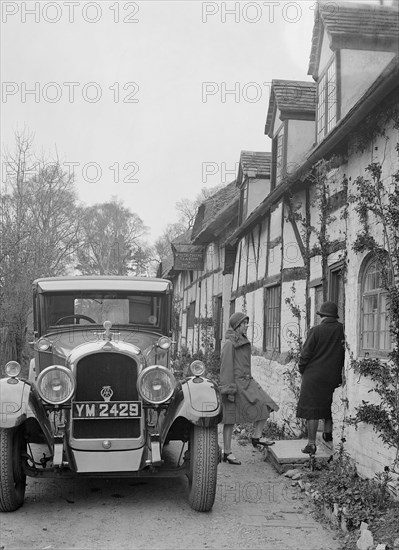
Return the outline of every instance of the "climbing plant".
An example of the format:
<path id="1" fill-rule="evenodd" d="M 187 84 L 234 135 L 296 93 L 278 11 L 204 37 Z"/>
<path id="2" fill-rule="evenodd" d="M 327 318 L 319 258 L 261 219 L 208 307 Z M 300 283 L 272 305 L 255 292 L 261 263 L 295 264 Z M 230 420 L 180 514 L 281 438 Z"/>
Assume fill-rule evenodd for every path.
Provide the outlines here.
<path id="1" fill-rule="evenodd" d="M 358 176 L 353 183 L 354 193 L 348 197 L 358 215 L 361 227 L 352 249 L 357 253 L 369 252 L 379 267 L 383 287 L 386 289 L 388 301 L 392 347 L 387 359 L 366 357 L 358 359 L 351 356 L 351 365 L 355 372 L 371 379 L 375 385 L 371 391 L 379 396 L 379 404 L 363 400 L 353 416 L 349 419 L 349 423 L 356 426 L 362 421 L 371 425 L 381 439 L 387 446 L 396 450 L 393 468 L 399 472 L 399 171 L 395 172 L 390 179 L 382 179 L 383 163 L 373 162 L 367 166 L 365 176 Z M 381 238 L 377 240 L 375 233 L 375 226 L 381 227 Z M 399 152 L 399 143 L 395 149 Z"/>

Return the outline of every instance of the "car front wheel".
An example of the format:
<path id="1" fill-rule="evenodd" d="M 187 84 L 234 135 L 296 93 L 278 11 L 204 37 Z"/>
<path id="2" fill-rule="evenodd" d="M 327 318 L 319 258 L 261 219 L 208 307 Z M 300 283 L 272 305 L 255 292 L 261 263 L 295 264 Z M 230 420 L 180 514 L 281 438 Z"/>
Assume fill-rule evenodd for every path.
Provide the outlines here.
<path id="1" fill-rule="evenodd" d="M 189 504 L 195 511 L 206 512 L 211 510 L 215 499 L 217 479 L 217 470 L 219 459 L 218 437 L 217 426 L 207 428 L 199 426 L 193 426 L 190 435 L 190 459 L 189 482 Z"/>
<path id="2" fill-rule="evenodd" d="M 11 512 L 16 510 L 23 504 L 25 495 L 26 479 L 23 469 L 22 455 L 26 450 L 26 444 L 24 436 L 23 427 L 7 429 L 0 428 L 0 510 L 3 512 Z"/>

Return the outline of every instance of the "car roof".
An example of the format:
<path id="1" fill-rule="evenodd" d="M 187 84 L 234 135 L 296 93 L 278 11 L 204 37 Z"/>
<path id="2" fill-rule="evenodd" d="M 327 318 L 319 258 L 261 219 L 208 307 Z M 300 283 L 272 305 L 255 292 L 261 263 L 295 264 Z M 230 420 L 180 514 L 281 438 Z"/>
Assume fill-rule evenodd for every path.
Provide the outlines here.
<path id="1" fill-rule="evenodd" d="M 166 279 L 157 278 L 113 276 L 71 276 L 69 277 L 57 277 L 36 279 L 33 283 L 33 287 L 40 293 L 66 291 L 121 291 L 161 293 L 170 292 L 172 288 L 172 282 Z"/>

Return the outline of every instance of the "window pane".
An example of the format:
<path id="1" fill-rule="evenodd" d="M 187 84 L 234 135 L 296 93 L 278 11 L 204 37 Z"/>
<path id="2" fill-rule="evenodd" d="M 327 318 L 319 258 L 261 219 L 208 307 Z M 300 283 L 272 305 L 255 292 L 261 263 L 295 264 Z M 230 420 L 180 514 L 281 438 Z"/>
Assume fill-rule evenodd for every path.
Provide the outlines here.
<path id="1" fill-rule="evenodd" d="M 333 61 L 327 71 L 327 88 L 326 92 L 327 96 L 327 115 L 328 119 L 327 124 L 327 131 L 331 130 L 331 128 L 335 125 L 336 117 L 336 83 L 335 68 L 335 64 Z"/>
<path id="2" fill-rule="evenodd" d="M 266 320 L 265 324 L 266 342 L 266 350 L 278 350 L 280 347 L 280 287 L 278 286 L 266 289 Z"/>
<path id="3" fill-rule="evenodd" d="M 390 326 L 387 308 L 387 294 L 383 292 L 380 296 L 380 314 L 379 337 L 379 349 L 389 351 L 391 348 L 391 341 Z"/>
<path id="4" fill-rule="evenodd" d="M 378 312 L 378 304 L 377 295 L 372 295 L 370 296 L 365 296 L 363 303 L 363 347 L 366 349 L 374 349 L 376 345 L 377 318 Z"/>
<path id="5" fill-rule="evenodd" d="M 332 60 L 325 74 L 320 79 L 318 84 L 317 101 L 317 142 L 320 142 L 327 133 L 335 126 L 337 117 L 337 104 L 336 81 L 336 70 L 335 59 Z"/>
<path id="6" fill-rule="evenodd" d="M 365 275 L 364 286 L 364 291 L 369 291 L 377 289 L 380 287 L 380 283 L 379 279 L 380 279 L 378 270 L 375 262 L 372 262 L 366 271 Z"/>
<path id="7" fill-rule="evenodd" d="M 379 264 L 375 260 L 371 260 L 365 269 L 362 281 L 363 307 L 363 317 L 362 321 L 363 333 L 363 337 L 362 346 L 363 350 L 371 350 L 377 352 L 389 352 L 392 348 L 392 342 L 390 330 L 390 323 L 388 297 L 387 291 L 383 288 L 381 272 Z M 390 277 L 390 272 L 387 276 Z"/>
<path id="8" fill-rule="evenodd" d="M 319 80 L 318 93 L 317 116 L 317 141 L 320 141 L 321 138 L 324 137 L 325 131 L 325 118 L 326 84 L 326 76 L 324 76 Z"/>

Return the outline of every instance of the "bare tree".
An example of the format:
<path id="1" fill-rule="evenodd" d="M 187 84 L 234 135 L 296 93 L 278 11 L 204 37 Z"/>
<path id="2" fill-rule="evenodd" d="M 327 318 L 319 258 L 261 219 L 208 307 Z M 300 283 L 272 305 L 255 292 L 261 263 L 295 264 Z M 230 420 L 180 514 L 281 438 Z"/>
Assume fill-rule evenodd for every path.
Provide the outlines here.
<path id="1" fill-rule="evenodd" d="M 194 200 L 192 200 L 185 198 L 182 199 L 176 203 L 176 210 L 180 213 L 179 222 L 187 229 L 192 229 L 198 209 L 202 202 L 208 199 L 218 191 L 223 188 L 223 185 L 219 185 L 212 188 L 207 188 L 203 187 L 200 192 Z"/>
<path id="2" fill-rule="evenodd" d="M 172 224 L 168 224 L 162 235 L 156 240 L 155 245 L 155 252 L 158 257 L 160 262 L 164 261 L 167 257 L 171 255 L 172 251 L 171 246 L 172 241 L 184 233 L 188 229 L 182 224 L 178 222 Z"/>
<path id="3" fill-rule="evenodd" d="M 113 198 L 109 203 L 97 204 L 84 209 L 82 215 L 81 246 L 77 252 L 78 263 L 77 268 L 82 274 L 115 275 L 122 275 L 143 273 L 143 265 L 138 263 L 137 259 L 140 251 L 140 259 L 143 260 L 143 251 L 147 248 L 143 240 L 147 230 L 139 216 L 123 206 L 122 202 Z"/>
<path id="4" fill-rule="evenodd" d="M 26 320 L 31 304 L 31 283 L 37 277 L 63 274 L 69 269 L 72 257 L 78 245 L 77 239 L 79 226 L 78 212 L 72 179 L 62 170 L 58 160 L 51 163 L 36 157 L 33 150 L 33 137 L 25 133 L 16 133 L 14 153 L 5 153 L 4 160 L 6 179 L 4 188 L 0 198 L 0 326 L 2 333 L 2 343 L 0 350 L 3 359 L 11 357 L 20 359 L 23 352 Z"/>

